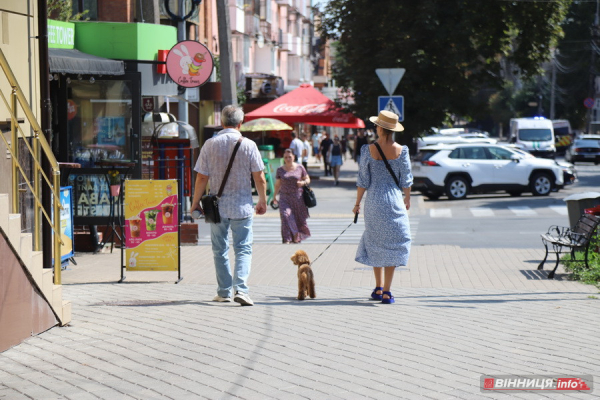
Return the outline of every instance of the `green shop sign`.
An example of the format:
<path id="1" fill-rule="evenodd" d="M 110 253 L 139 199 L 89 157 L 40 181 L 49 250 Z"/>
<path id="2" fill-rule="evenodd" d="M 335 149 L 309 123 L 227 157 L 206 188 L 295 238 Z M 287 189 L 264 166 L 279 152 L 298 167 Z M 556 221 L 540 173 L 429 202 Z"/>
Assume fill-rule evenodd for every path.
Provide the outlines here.
<path id="1" fill-rule="evenodd" d="M 73 49 L 75 41 L 75 25 L 71 23 L 48 19 L 48 47 L 52 48 Z"/>

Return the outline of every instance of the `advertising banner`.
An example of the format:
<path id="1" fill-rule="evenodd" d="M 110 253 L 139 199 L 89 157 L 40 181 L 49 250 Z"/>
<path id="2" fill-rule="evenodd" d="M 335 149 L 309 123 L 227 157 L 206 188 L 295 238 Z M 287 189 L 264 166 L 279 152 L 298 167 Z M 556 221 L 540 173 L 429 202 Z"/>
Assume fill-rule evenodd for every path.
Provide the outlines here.
<path id="1" fill-rule="evenodd" d="M 60 200 L 62 208 L 60 214 L 61 227 L 60 230 L 61 239 L 64 244 L 61 247 L 61 262 L 63 262 L 74 256 L 73 235 L 74 237 L 73 220 L 73 213 L 72 190 L 72 186 L 68 186 L 64 187 L 61 187 L 60 194 Z"/>
<path id="2" fill-rule="evenodd" d="M 124 230 L 126 243 L 125 266 L 127 271 L 179 271 L 179 227 L 178 184 L 177 180 L 125 180 L 124 214 L 125 220 Z"/>

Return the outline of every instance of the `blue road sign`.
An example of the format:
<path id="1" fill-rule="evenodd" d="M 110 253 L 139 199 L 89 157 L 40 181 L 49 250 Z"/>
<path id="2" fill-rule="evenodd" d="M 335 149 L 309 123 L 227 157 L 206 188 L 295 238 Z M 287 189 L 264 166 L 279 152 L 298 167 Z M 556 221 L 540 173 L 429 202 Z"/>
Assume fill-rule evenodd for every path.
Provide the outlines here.
<path id="1" fill-rule="evenodd" d="M 399 121 L 404 121 L 404 103 L 403 96 L 378 96 L 378 113 L 383 110 L 387 110 L 396 113 L 399 117 Z"/>

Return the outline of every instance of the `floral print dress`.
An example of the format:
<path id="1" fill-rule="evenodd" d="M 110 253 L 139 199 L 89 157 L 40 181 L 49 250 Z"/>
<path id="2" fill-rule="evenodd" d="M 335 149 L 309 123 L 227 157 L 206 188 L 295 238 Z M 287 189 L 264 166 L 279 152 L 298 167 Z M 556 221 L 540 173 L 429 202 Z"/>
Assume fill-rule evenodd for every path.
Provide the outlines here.
<path id="1" fill-rule="evenodd" d="M 366 189 L 366 197 L 364 209 L 365 230 L 360 241 L 355 258 L 357 262 L 373 267 L 406 266 L 409 258 L 411 243 L 411 235 L 409 221 L 401 190 L 397 185 L 387 169 L 383 160 L 375 160 L 371 155 L 368 145 L 364 145 L 361 150 L 360 162 L 357 186 Z M 408 149 L 405 145 L 398 159 L 388 160 L 392 169 L 398 178 L 402 189 L 412 186 L 413 180 Z"/>
<path id="2" fill-rule="evenodd" d="M 305 178 L 308 174 L 302 165 L 297 165 L 295 169 L 291 171 L 286 171 L 283 167 L 279 167 L 276 172 L 276 179 L 281 179 L 281 184 L 279 194 L 279 208 L 281 220 L 281 233 L 283 242 L 299 242 L 308 238 L 311 236 L 307 223 L 309 216 L 308 208 L 305 206 L 302 195 L 303 191 L 302 187 L 297 187 L 297 181 Z"/>

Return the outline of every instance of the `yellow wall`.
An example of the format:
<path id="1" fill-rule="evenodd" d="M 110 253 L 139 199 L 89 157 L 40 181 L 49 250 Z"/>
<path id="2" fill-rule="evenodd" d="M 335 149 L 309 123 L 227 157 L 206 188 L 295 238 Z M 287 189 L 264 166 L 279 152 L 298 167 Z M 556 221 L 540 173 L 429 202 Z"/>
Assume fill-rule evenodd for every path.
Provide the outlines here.
<path id="1" fill-rule="evenodd" d="M 35 115 L 39 123 L 40 107 L 39 64 L 37 32 L 37 2 L 33 0 L 1 0 L 0 5 L 0 48 L 4 54 L 17 81 Z M 11 89 L 5 77 L 4 73 L 0 72 L 0 88 L 10 105 L 10 97 Z M 0 96 L 0 123 L 10 118 L 10 114 Z M 30 125 L 26 122 L 21 127 L 25 135 L 30 135 Z M 25 113 L 18 110 L 18 117 L 23 118 Z"/>

